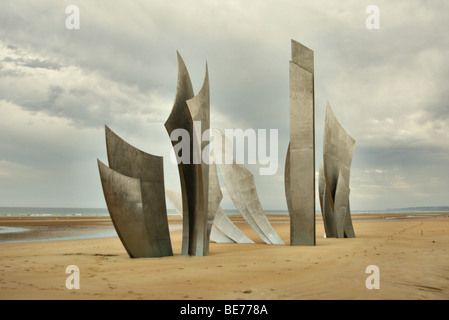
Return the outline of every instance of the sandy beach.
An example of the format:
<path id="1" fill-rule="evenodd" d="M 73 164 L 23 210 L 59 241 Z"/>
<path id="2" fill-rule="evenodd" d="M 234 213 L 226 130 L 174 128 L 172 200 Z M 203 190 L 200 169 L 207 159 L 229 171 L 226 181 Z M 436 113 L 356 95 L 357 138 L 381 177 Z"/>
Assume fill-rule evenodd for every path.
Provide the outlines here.
<path id="1" fill-rule="evenodd" d="M 449 299 L 449 213 L 399 213 L 395 214 L 372 214 L 352 215 L 357 239 L 323 239 L 324 229 L 321 219 L 317 216 L 317 245 L 313 247 L 289 247 L 289 231 L 288 216 L 269 216 L 272 225 L 287 245 L 265 245 L 241 218 L 234 217 L 237 226 L 256 242 L 255 244 L 224 244 L 210 243 L 210 254 L 204 257 L 180 256 L 181 240 L 180 219 L 170 219 L 170 225 L 174 227 L 171 233 L 174 256 L 161 258 L 130 259 L 117 236 L 69 240 L 45 241 L 45 233 L 54 232 L 51 237 L 58 239 L 65 233 L 83 230 L 87 234 L 95 229 L 107 232 L 113 231 L 112 222 L 106 217 L 74 217 L 22 218 L 4 217 L 0 219 L 0 227 L 13 227 L 28 228 L 32 234 L 21 232 L 0 235 L 0 240 L 16 240 L 25 237 L 42 241 L 7 243 L 0 243 L 0 299 L 82 299 L 239 300 L 361 299 L 366 300 L 395 299 Z M 65 272 L 68 265 L 77 265 L 80 271 L 80 289 L 67 290 L 65 283 L 68 276 Z M 367 289 L 365 282 L 369 275 L 365 269 L 370 265 L 378 265 L 380 289 Z"/>

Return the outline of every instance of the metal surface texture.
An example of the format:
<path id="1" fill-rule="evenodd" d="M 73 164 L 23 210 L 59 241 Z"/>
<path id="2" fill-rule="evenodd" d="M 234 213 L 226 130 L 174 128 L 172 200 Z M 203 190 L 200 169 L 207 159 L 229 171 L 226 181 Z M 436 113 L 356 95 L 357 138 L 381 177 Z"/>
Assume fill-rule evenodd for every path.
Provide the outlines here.
<path id="1" fill-rule="evenodd" d="M 134 147 L 121 138 L 107 126 L 105 126 L 105 132 L 107 152 L 109 167 L 114 170 L 126 176 L 146 181 L 164 183 L 163 158 L 159 156 L 152 155 L 144 152 Z"/>
<path id="2" fill-rule="evenodd" d="M 345 222 L 344 229 L 344 236 L 347 238 L 354 238 L 356 237 L 355 232 L 353 226 L 351 215 L 350 202 L 348 202 L 348 208 L 346 212 Z"/>
<path id="3" fill-rule="evenodd" d="M 348 183 L 344 179 L 340 171 L 337 183 L 335 196 L 334 201 L 334 212 L 337 238 L 345 238 L 344 230 L 345 226 L 345 221 L 347 214 L 349 203 L 349 194 L 350 192 Z"/>
<path id="4" fill-rule="evenodd" d="M 107 152 L 109 165 L 111 169 L 121 174 L 131 178 L 139 179 L 141 188 L 142 207 L 146 225 L 146 229 L 151 240 L 160 244 L 160 246 L 167 246 L 159 250 L 166 255 L 172 255 L 172 250 L 168 225 L 165 198 L 164 181 L 163 159 L 164 158 L 146 153 L 134 147 L 121 138 L 106 126 L 105 129 Z"/>
<path id="5" fill-rule="evenodd" d="M 211 227 L 210 240 L 214 242 L 221 243 L 236 242 L 229 236 L 225 233 L 220 230 L 227 230 L 225 223 L 228 223 L 220 220 L 216 222 L 219 226 L 223 225 L 219 230 L 215 224 L 216 221 L 214 219 L 214 223 Z M 183 216 L 182 203 L 182 198 L 181 194 L 169 188 L 166 188 L 166 194 L 167 198 L 179 215 Z M 232 225 L 233 223 L 226 217 Z M 222 212 L 221 208 L 218 210 Z M 217 215 L 215 218 L 219 217 Z"/>
<path id="6" fill-rule="evenodd" d="M 355 235 L 352 224 L 349 199 L 350 193 L 349 183 L 351 166 L 355 141 L 344 129 L 338 121 L 328 102 L 326 110 L 323 150 L 323 167 L 320 171 L 320 190 L 323 190 L 322 197 L 321 206 L 325 227 L 327 237 L 346 238 L 353 238 Z"/>
<path id="7" fill-rule="evenodd" d="M 236 243 L 233 240 L 223 233 L 214 226 L 212 226 L 209 238 L 214 242 L 219 243 Z"/>
<path id="8" fill-rule="evenodd" d="M 314 108 L 314 52 L 296 41 L 292 40 L 292 59 L 289 64 L 290 68 L 290 141 L 287 153 L 285 168 L 285 190 L 290 219 L 290 245 L 307 245 L 312 246 L 316 245 L 315 226 L 315 131 L 314 119 L 315 115 Z"/>
<path id="9" fill-rule="evenodd" d="M 338 178 L 340 171 L 345 181 L 349 183 L 350 179 L 350 172 L 355 141 L 345 130 L 338 121 L 329 103 L 327 104 L 326 113 L 323 148 L 324 170 L 328 185 L 330 186 L 329 192 L 334 196 L 335 194 Z"/>
<path id="10" fill-rule="evenodd" d="M 246 236 L 232 221 L 223 211 L 221 207 L 219 207 L 215 215 L 214 223 L 217 228 L 224 234 L 235 242 L 238 243 L 255 243 L 251 239 Z"/>
<path id="11" fill-rule="evenodd" d="M 219 161 L 218 166 L 221 176 L 228 192 L 234 204 L 244 218 L 261 239 L 268 244 L 284 244 L 283 240 L 280 238 L 271 225 L 266 216 L 261 205 L 258 197 L 253 174 L 241 164 L 237 164 L 232 155 L 232 163 L 227 164 L 223 161 Z M 221 154 L 227 157 L 231 157 L 229 150 L 232 150 L 231 143 L 218 129 L 213 129 L 217 133 L 213 136 L 221 136 L 224 140 L 221 144 L 222 150 Z"/>
<path id="12" fill-rule="evenodd" d="M 284 177 L 284 186 L 288 211 L 289 213 L 292 212 L 291 196 L 290 187 L 290 143 L 289 143 L 285 162 Z"/>
<path id="13" fill-rule="evenodd" d="M 175 100 L 172 110 L 167 120 L 164 125 L 170 137 L 174 130 L 181 128 L 186 130 L 191 134 L 193 130 L 193 125 L 188 107 L 186 101 L 194 97 L 194 92 L 188 71 L 179 53 L 177 51 L 178 65 L 178 76 Z M 190 223 L 190 212 L 195 211 L 194 200 L 194 193 L 196 189 L 194 176 L 195 178 L 197 167 L 191 164 L 182 163 L 178 163 L 178 169 L 182 193 L 183 230 L 182 247 L 181 255 L 189 255 Z M 193 149 L 192 139 L 190 141 L 190 150 Z M 171 144 L 175 145 L 174 140 Z M 192 160 L 191 154 L 189 159 Z"/>
<path id="14" fill-rule="evenodd" d="M 217 211 L 220 206 L 220 203 L 223 197 L 220 186 L 215 162 L 212 161 L 208 166 L 209 170 L 209 178 L 208 203 L 207 226 L 207 239 L 206 252 L 210 251 L 209 250 L 209 240 L 211 236 L 212 229 L 215 217 Z M 210 157 L 213 158 L 213 153 Z M 232 240 L 227 237 L 232 242 Z M 217 236 L 214 237 L 217 238 Z"/>
<path id="15" fill-rule="evenodd" d="M 319 170 L 318 188 L 319 200 L 321 210 L 323 211 L 323 205 L 325 189 L 324 167 L 324 166 L 322 161 L 320 161 Z M 326 221 L 324 215 L 323 216 L 323 220 L 325 225 L 326 225 L 325 222 Z"/>
<path id="16" fill-rule="evenodd" d="M 194 96 L 193 89 L 188 71 L 179 53 L 177 53 L 178 59 L 178 78 L 176 96 L 173 108 L 165 124 L 166 129 L 170 137 L 175 129 L 183 129 L 187 131 L 190 137 L 189 146 L 190 153 L 188 163 L 182 162 L 179 154 L 175 154 L 178 159 L 178 168 L 180 179 L 182 194 L 183 220 L 183 232 L 182 255 L 188 255 L 203 256 L 207 251 L 207 220 L 208 198 L 208 166 L 204 162 L 199 154 L 202 150 L 202 135 L 209 127 L 209 86 L 207 66 L 206 67 L 206 73 L 203 85 L 197 96 Z M 201 121 L 201 129 L 198 133 L 194 125 L 194 121 Z M 177 145 L 177 141 L 172 141 L 173 146 Z"/>
<path id="17" fill-rule="evenodd" d="M 126 176 L 108 167 L 98 160 L 98 164 L 102 186 L 105 198 L 110 215 L 118 235 L 128 254 L 131 258 L 154 257 L 160 257 L 173 255 L 168 227 L 165 205 L 165 200 L 161 205 L 160 196 L 164 197 L 162 184 L 162 196 L 160 193 L 161 184 L 157 182 L 143 181 L 137 178 Z M 148 195 L 143 198 L 142 195 Z"/>
<path id="18" fill-rule="evenodd" d="M 203 84 L 198 94 L 186 102 L 193 121 L 202 126 L 194 125 L 191 137 L 193 141 L 193 159 L 197 166 L 197 195 L 196 199 L 198 205 L 196 207 L 193 232 L 191 240 L 195 249 L 191 254 L 200 256 L 209 252 L 208 222 L 209 216 L 208 212 L 209 206 L 209 163 L 204 161 L 203 151 L 209 143 L 210 137 L 204 136 L 209 132 L 210 126 L 210 102 L 209 83 L 208 68 L 206 63 L 206 70 Z M 206 151 L 204 156 L 208 156 Z M 203 241 L 202 246 L 199 242 Z"/>

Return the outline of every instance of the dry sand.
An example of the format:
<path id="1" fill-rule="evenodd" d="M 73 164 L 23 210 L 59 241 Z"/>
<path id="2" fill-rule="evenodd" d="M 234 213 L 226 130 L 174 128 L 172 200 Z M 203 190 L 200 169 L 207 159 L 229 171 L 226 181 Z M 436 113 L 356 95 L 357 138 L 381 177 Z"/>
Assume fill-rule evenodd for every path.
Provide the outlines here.
<path id="1" fill-rule="evenodd" d="M 115 237 L 95 239 L 53 241 L 0 244 L 0 299 L 159 299 L 168 300 L 181 299 L 198 300 L 202 299 L 225 300 L 359 299 L 449 299 L 449 214 L 423 215 L 417 218 L 403 218 L 414 214 L 393 214 L 397 219 L 383 219 L 382 215 L 354 215 L 353 221 L 357 239 L 323 239 L 324 228 L 321 220 L 317 218 L 317 245 L 313 247 L 294 247 L 287 245 L 265 245 L 244 222 L 235 222 L 257 244 L 210 244 L 210 255 L 203 257 L 180 256 L 182 231 L 172 231 L 171 235 L 174 253 L 173 257 L 137 259 L 129 258 L 119 239 Z M 109 219 L 22 219 L 2 218 L 0 226 L 44 226 L 51 227 L 96 226 L 111 227 Z M 68 275 L 65 271 L 68 265 L 77 265 L 80 271 L 80 289 L 68 290 L 64 284 Z M 367 290 L 365 283 L 368 276 L 365 268 L 370 265 L 377 265 L 380 271 L 380 289 Z M 274 228 L 285 242 L 289 244 L 289 230 L 288 217 L 270 217 Z M 181 221 L 170 220 L 173 226 Z"/>

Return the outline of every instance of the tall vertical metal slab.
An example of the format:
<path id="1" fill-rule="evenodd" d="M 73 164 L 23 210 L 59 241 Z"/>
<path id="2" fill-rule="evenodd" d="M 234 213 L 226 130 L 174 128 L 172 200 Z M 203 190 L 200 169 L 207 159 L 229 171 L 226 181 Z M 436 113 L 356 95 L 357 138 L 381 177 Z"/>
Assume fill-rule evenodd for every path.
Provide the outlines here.
<path id="1" fill-rule="evenodd" d="M 190 77 L 181 55 L 177 51 L 178 65 L 178 76 L 175 100 L 172 110 L 167 120 L 164 125 L 170 137 L 175 129 L 185 129 L 192 137 L 193 125 L 190 113 L 186 101 L 194 97 L 194 93 Z M 196 178 L 195 180 L 197 166 L 192 165 L 193 158 L 190 154 L 190 164 L 178 162 L 178 169 L 182 193 L 183 228 L 183 233 L 181 255 L 189 255 L 190 223 L 190 212 L 195 212 L 195 202 Z M 190 140 L 189 149 L 193 150 L 193 141 Z M 176 145 L 176 141 L 172 141 L 172 145 Z"/>
<path id="2" fill-rule="evenodd" d="M 324 166 L 322 161 L 320 161 L 319 171 L 318 188 L 319 197 L 320 207 L 323 212 L 324 205 L 323 200 L 324 202 L 325 183 L 324 170 Z M 323 218 L 324 219 L 325 219 L 324 215 Z"/>
<path id="3" fill-rule="evenodd" d="M 335 237 L 340 238 L 347 237 L 355 237 L 351 219 L 349 198 L 350 192 L 349 186 L 351 165 L 355 141 L 344 129 L 338 121 L 328 102 L 326 113 L 323 147 L 323 173 L 320 172 L 320 176 L 323 175 L 325 183 L 324 187 L 322 213 L 324 218 L 327 237 Z"/>
<path id="4" fill-rule="evenodd" d="M 308 245 L 312 246 L 316 244 L 315 229 L 315 153 L 314 96 L 314 56 L 313 51 L 292 39 L 292 59 L 290 63 L 290 143 L 286 161 L 286 194 L 290 217 L 290 245 Z"/>
<path id="5" fill-rule="evenodd" d="M 189 135 L 189 154 L 187 163 L 181 160 L 183 155 L 176 154 L 178 161 L 178 167 L 182 192 L 183 222 L 183 232 L 182 255 L 189 255 L 202 256 L 205 252 L 205 245 L 207 241 L 208 175 L 208 165 L 204 163 L 200 154 L 202 150 L 202 135 L 209 127 L 209 87 L 207 67 L 205 79 L 202 88 L 197 96 L 194 96 L 191 80 L 186 67 L 179 53 L 177 53 L 178 59 L 178 79 L 176 96 L 174 105 L 170 114 L 165 124 L 166 129 L 170 137 L 175 130 L 180 129 L 185 130 Z M 194 121 L 200 121 L 200 128 L 195 128 Z M 172 140 L 174 147 L 178 142 Z"/>
<path id="6" fill-rule="evenodd" d="M 286 157 L 284 173 L 284 186 L 288 211 L 288 213 L 293 212 L 292 207 L 291 201 L 290 184 L 290 143 L 289 143 Z"/>
<path id="7" fill-rule="evenodd" d="M 213 160 L 208 166 L 209 170 L 208 203 L 207 229 L 207 235 L 206 252 L 210 251 L 209 250 L 209 240 L 211 235 L 212 229 L 213 224 L 215 217 L 217 211 L 220 206 L 220 203 L 223 197 L 219 183 L 219 182 L 216 164 Z M 213 156 L 211 154 L 211 159 Z"/>
<path id="8" fill-rule="evenodd" d="M 336 229 L 334 225 L 334 221 L 333 212 L 329 204 L 328 198 L 329 197 L 325 196 L 326 192 L 326 183 L 324 173 L 324 165 L 322 161 L 320 161 L 318 188 L 320 205 L 326 237 L 331 237 L 331 235 L 336 234 Z"/>
<path id="9" fill-rule="evenodd" d="M 193 123 L 194 123 L 191 138 L 193 145 L 191 152 L 193 157 L 193 165 L 197 166 L 196 173 L 196 209 L 194 212 L 194 218 L 191 222 L 190 246 L 192 255 L 201 256 L 209 252 L 209 241 L 207 229 L 208 215 L 209 174 L 209 164 L 203 160 L 208 154 L 202 155 L 203 151 L 209 143 L 210 138 L 204 136 L 209 133 L 210 125 L 210 102 L 209 83 L 208 68 L 206 63 L 206 70 L 203 85 L 198 94 L 186 102 L 189 109 Z"/>

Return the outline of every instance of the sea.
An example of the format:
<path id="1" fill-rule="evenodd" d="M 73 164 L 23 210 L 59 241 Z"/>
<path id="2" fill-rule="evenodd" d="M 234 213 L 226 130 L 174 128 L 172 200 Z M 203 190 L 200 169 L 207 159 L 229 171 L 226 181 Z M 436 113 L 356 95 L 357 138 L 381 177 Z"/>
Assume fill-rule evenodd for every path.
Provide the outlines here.
<path id="1" fill-rule="evenodd" d="M 46 207 L 0 207 L 0 217 L 47 217 L 56 216 L 54 217 L 63 216 L 61 217 L 70 216 L 103 216 L 108 217 L 109 213 L 107 208 L 68 208 Z M 271 214 L 288 214 L 288 210 L 267 210 L 266 213 Z M 223 209 L 224 213 L 230 215 L 240 214 L 237 209 Z M 179 214 L 174 209 L 167 208 L 167 214 L 175 216 Z"/>
<path id="2" fill-rule="evenodd" d="M 0 244 L 5 243 L 23 243 L 28 242 L 51 241 L 89 239 L 110 237 L 114 237 L 118 236 L 111 222 L 109 223 L 97 224 L 93 226 L 80 226 L 76 225 L 70 226 L 59 225 L 49 226 L 38 226 L 34 225 L 22 227 L 4 226 L 0 225 Z M 79 218 L 86 217 L 104 217 L 106 218 L 110 216 L 107 208 L 69 208 L 47 207 L 0 207 L 0 217 L 19 218 L 43 218 L 51 220 L 64 217 L 75 217 Z M 271 210 L 266 213 L 273 214 L 288 214 L 287 210 Z M 175 209 L 168 208 L 167 211 L 168 216 L 179 216 Z M 234 215 L 239 214 L 238 210 L 234 209 L 224 210 L 225 214 Z M 169 224 L 169 230 L 173 231 L 182 229 L 182 225 L 175 225 Z"/>
<path id="3" fill-rule="evenodd" d="M 65 227 L 56 225 L 54 226 L 33 226 L 17 227 L 0 225 L 0 243 L 34 242 L 39 241 L 47 241 L 100 238 L 118 236 L 111 222 L 109 223 L 97 224 L 93 226 L 75 226 Z M 39 217 L 51 219 L 51 221 L 53 216 L 55 220 L 59 217 L 109 217 L 109 213 L 107 208 L 66 208 L 44 207 L 0 207 L 0 217 L 19 217 Z M 427 212 L 444 211 L 449 213 L 449 207 L 418 207 L 413 208 L 394 209 L 384 210 L 360 210 L 351 212 L 361 214 L 365 213 L 396 212 Z M 265 214 L 276 215 L 276 214 L 283 215 L 289 214 L 287 210 L 265 210 Z M 224 213 L 228 215 L 240 215 L 237 209 L 223 209 Z M 183 225 L 175 225 L 169 224 L 170 231 L 181 230 Z M 173 209 L 167 208 L 167 215 L 179 216 L 177 212 Z M 318 211 L 315 213 L 320 216 L 321 212 Z M 406 216 L 412 218 L 415 216 Z"/>
<path id="4" fill-rule="evenodd" d="M 47 207 L 0 207 L 0 217 L 47 217 L 56 216 L 103 216 L 108 217 L 109 213 L 107 208 L 69 208 Z M 439 207 L 420 207 L 400 208 L 376 210 L 352 210 L 351 212 L 356 214 L 371 213 L 384 213 L 407 212 L 449 212 L 449 206 Z M 283 215 L 288 214 L 288 210 L 267 209 L 263 211 L 267 214 L 276 214 Z M 228 215 L 240 215 L 239 211 L 236 209 L 223 209 L 224 213 Z M 176 216 L 178 214 L 175 209 L 167 208 L 167 214 Z M 317 210 L 315 214 L 321 214 L 321 211 Z"/>
<path id="5" fill-rule="evenodd" d="M 112 222 L 104 222 L 91 225 L 72 225 L 68 226 L 56 224 L 52 226 L 44 225 L 27 225 L 23 227 L 0 225 L 0 244 L 9 243 L 24 243 L 29 242 L 52 241 L 69 240 L 90 239 L 112 237 L 118 237 L 117 233 L 113 226 Z M 79 218 L 86 217 L 110 217 L 109 213 L 107 208 L 69 208 L 47 207 L 0 207 L 0 217 L 24 219 L 29 218 L 42 218 L 51 220 L 66 217 L 75 217 Z M 182 229 L 182 225 L 170 224 L 169 227 L 170 231 L 174 231 Z M 166 213 L 170 216 L 179 216 L 175 209 L 168 208 Z M 238 210 L 226 210 L 226 214 L 238 214 Z"/>
<path id="6" fill-rule="evenodd" d="M 109 216 L 108 208 L 66 208 L 44 207 L 0 207 L 0 217 L 37 217 L 60 216 Z"/>

